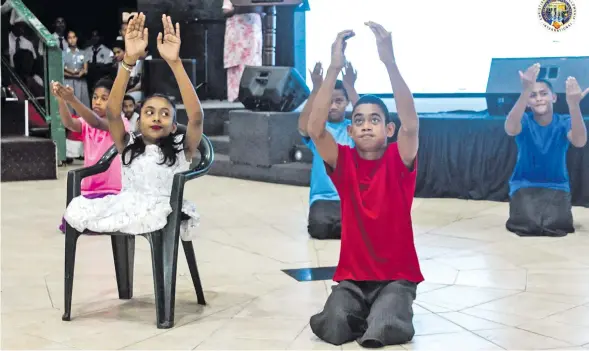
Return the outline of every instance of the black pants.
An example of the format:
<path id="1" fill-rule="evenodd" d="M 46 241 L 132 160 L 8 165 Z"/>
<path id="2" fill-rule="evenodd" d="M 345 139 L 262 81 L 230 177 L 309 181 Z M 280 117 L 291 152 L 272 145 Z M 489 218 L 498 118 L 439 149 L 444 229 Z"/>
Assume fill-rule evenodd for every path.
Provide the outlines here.
<path id="1" fill-rule="evenodd" d="M 516 191 L 510 200 L 510 215 L 506 225 L 506 229 L 520 236 L 564 236 L 575 231 L 573 224 L 571 197 L 570 193 L 564 191 L 544 188 L 523 188 Z"/>
<path id="2" fill-rule="evenodd" d="M 415 333 L 412 320 L 413 316 L 412 304 L 416 296 L 417 284 L 406 281 L 371 282 L 343 281 L 334 287 L 322 312 L 311 317 L 310 326 L 317 337 L 333 345 L 340 345 L 355 340 L 362 346 L 373 348 L 401 344 L 411 341 Z"/>
<path id="3" fill-rule="evenodd" d="M 310 206 L 308 221 L 308 232 L 310 236 L 316 239 L 341 239 L 341 216 L 340 201 L 317 200 Z"/>

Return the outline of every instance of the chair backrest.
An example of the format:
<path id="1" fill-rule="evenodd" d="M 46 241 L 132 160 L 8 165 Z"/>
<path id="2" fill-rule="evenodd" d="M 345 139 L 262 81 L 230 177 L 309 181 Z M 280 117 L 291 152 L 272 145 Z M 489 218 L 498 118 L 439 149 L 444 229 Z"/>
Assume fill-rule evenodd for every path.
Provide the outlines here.
<path id="1" fill-rule="evenodd" d="M 214 161 L 214 152 L 212 144 L 208 137 L 203 133 L 198 149 L 200 153 L 200 159 L 194 159 L 190 167 L 191 170 L 197 170 L 201 173 L 207 173 Z M 103 164 L 105 163 L 110 164 L 114 159 L 117 156 L 118 152 L 115 145 L 114 145 L 109 148 L 97 163 L 98 164 Z M 178 123 L 176 134 L 186 134 L 186 126 Z"/>

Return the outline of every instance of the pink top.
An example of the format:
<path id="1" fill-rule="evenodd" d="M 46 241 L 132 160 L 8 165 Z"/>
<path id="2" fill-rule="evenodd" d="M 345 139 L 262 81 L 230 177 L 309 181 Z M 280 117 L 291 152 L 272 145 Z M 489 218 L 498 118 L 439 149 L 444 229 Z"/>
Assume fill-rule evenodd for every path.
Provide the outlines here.
<path id="1" fill-rule="evenodd" d="M 114 143 L 112 138 L 110 132 L 97 129 L 89 125 L 87 122 L 80 118 L 82 126 L 81 134 L 83 138 L 84 150 L 84 167 L 92 166 L 97 163 L 103 155 Z M 119 193 L 121 189 L 121 158 L 118 154 L 107 171 L 90 177 L 84 178 L 81 185 L 81 190 L 84 195 L 96 193 Z M 127 120 L 123 119 L 125 126 L 125 130 L 129 131 L 129 124 Z"/>

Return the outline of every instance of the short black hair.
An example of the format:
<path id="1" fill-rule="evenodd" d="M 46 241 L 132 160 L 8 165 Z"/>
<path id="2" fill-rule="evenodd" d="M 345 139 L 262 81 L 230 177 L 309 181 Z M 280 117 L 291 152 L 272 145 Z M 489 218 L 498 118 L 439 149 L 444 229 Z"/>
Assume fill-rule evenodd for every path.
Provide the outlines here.
<path id="1" fill-rule="evenodd" d="M 125 51 L 125 44 L 123 40 L 116 40 L 114 43 L 112 48 L 119 48 Z"/>
<path id="2" fill-rule="evenodd" d="M 123 99 L 123 101 L 129 100 L 133 102 L 133 104 L 136 104 L 136 102 L 134 98 L 130 95 L 125 95 Z"/>
<path id="3" fill-rule="evenodd" d="M 348 101 L 349 99 L 348 94 L 342 81 L 340 80 L 336 80 L 335 86 L 334 90 L 342 90 L 344 95 Z"/>
<path id="4" fill-rule="evenodd" d="M 393 122 L 393 119 L 386 105 L 383 101 L 383 100 L 376 96 L 372 95 L 363 95 L 356 103 L 353 108 L 353 112 L 355 110 L 357 106 L 365 104 L 371 104 L 378 105 L 381 109 L 385 116 L 385 120 L 387 124 Z"/>
<path id="5" fill-rule="evenodd" d="M 545 79 L 537 79 L 536 82 L 538 83 L 542 83 L 546 85 L 553 94 L 554 92 L 553 86 L 551 82 Z"/>
<path id="6" fill-rule="evenodd" d="M 94 91 L 95 90 L 99 88 L 103 88 L 108 90 L 111 91 L 114 83 L 110 78 L 102 78 L 98 80 L 94 87 Z"/>

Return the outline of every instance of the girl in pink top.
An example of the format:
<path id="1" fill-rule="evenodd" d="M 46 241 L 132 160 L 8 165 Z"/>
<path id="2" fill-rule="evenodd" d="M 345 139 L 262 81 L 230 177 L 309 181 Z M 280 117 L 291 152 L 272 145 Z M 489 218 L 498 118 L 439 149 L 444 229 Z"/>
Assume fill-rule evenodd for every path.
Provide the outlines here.
<path id="1" fill-rule="evenodd" d="M 77 99 L 72 88 L 56 82 L 52 82 L 52 93 L 58 99 L 60 116 L 65 128 L 82 135 L 84 146 L 84 167 L 93 166 L 114 143 L 109 131 L 106 117 L 106 105 L 109 98 L 113 83 L 111 80 L 101 79 L 96 84 L 92 98 L 92 111 Z M 83 179 L 81 186 L 82 194 L 88 198 L 99 198 L 120 193 L 121 186 L 121 159 L 117 157 L 106 172 Z M 69 106 L 76 111 L 80 118 L 73 118 L 70 112 Z M 65 233 L 65 225 L 63 219 L 59 230 Z M 126 130 L 130 129 L 128 122 L 124 121 Z"/>

